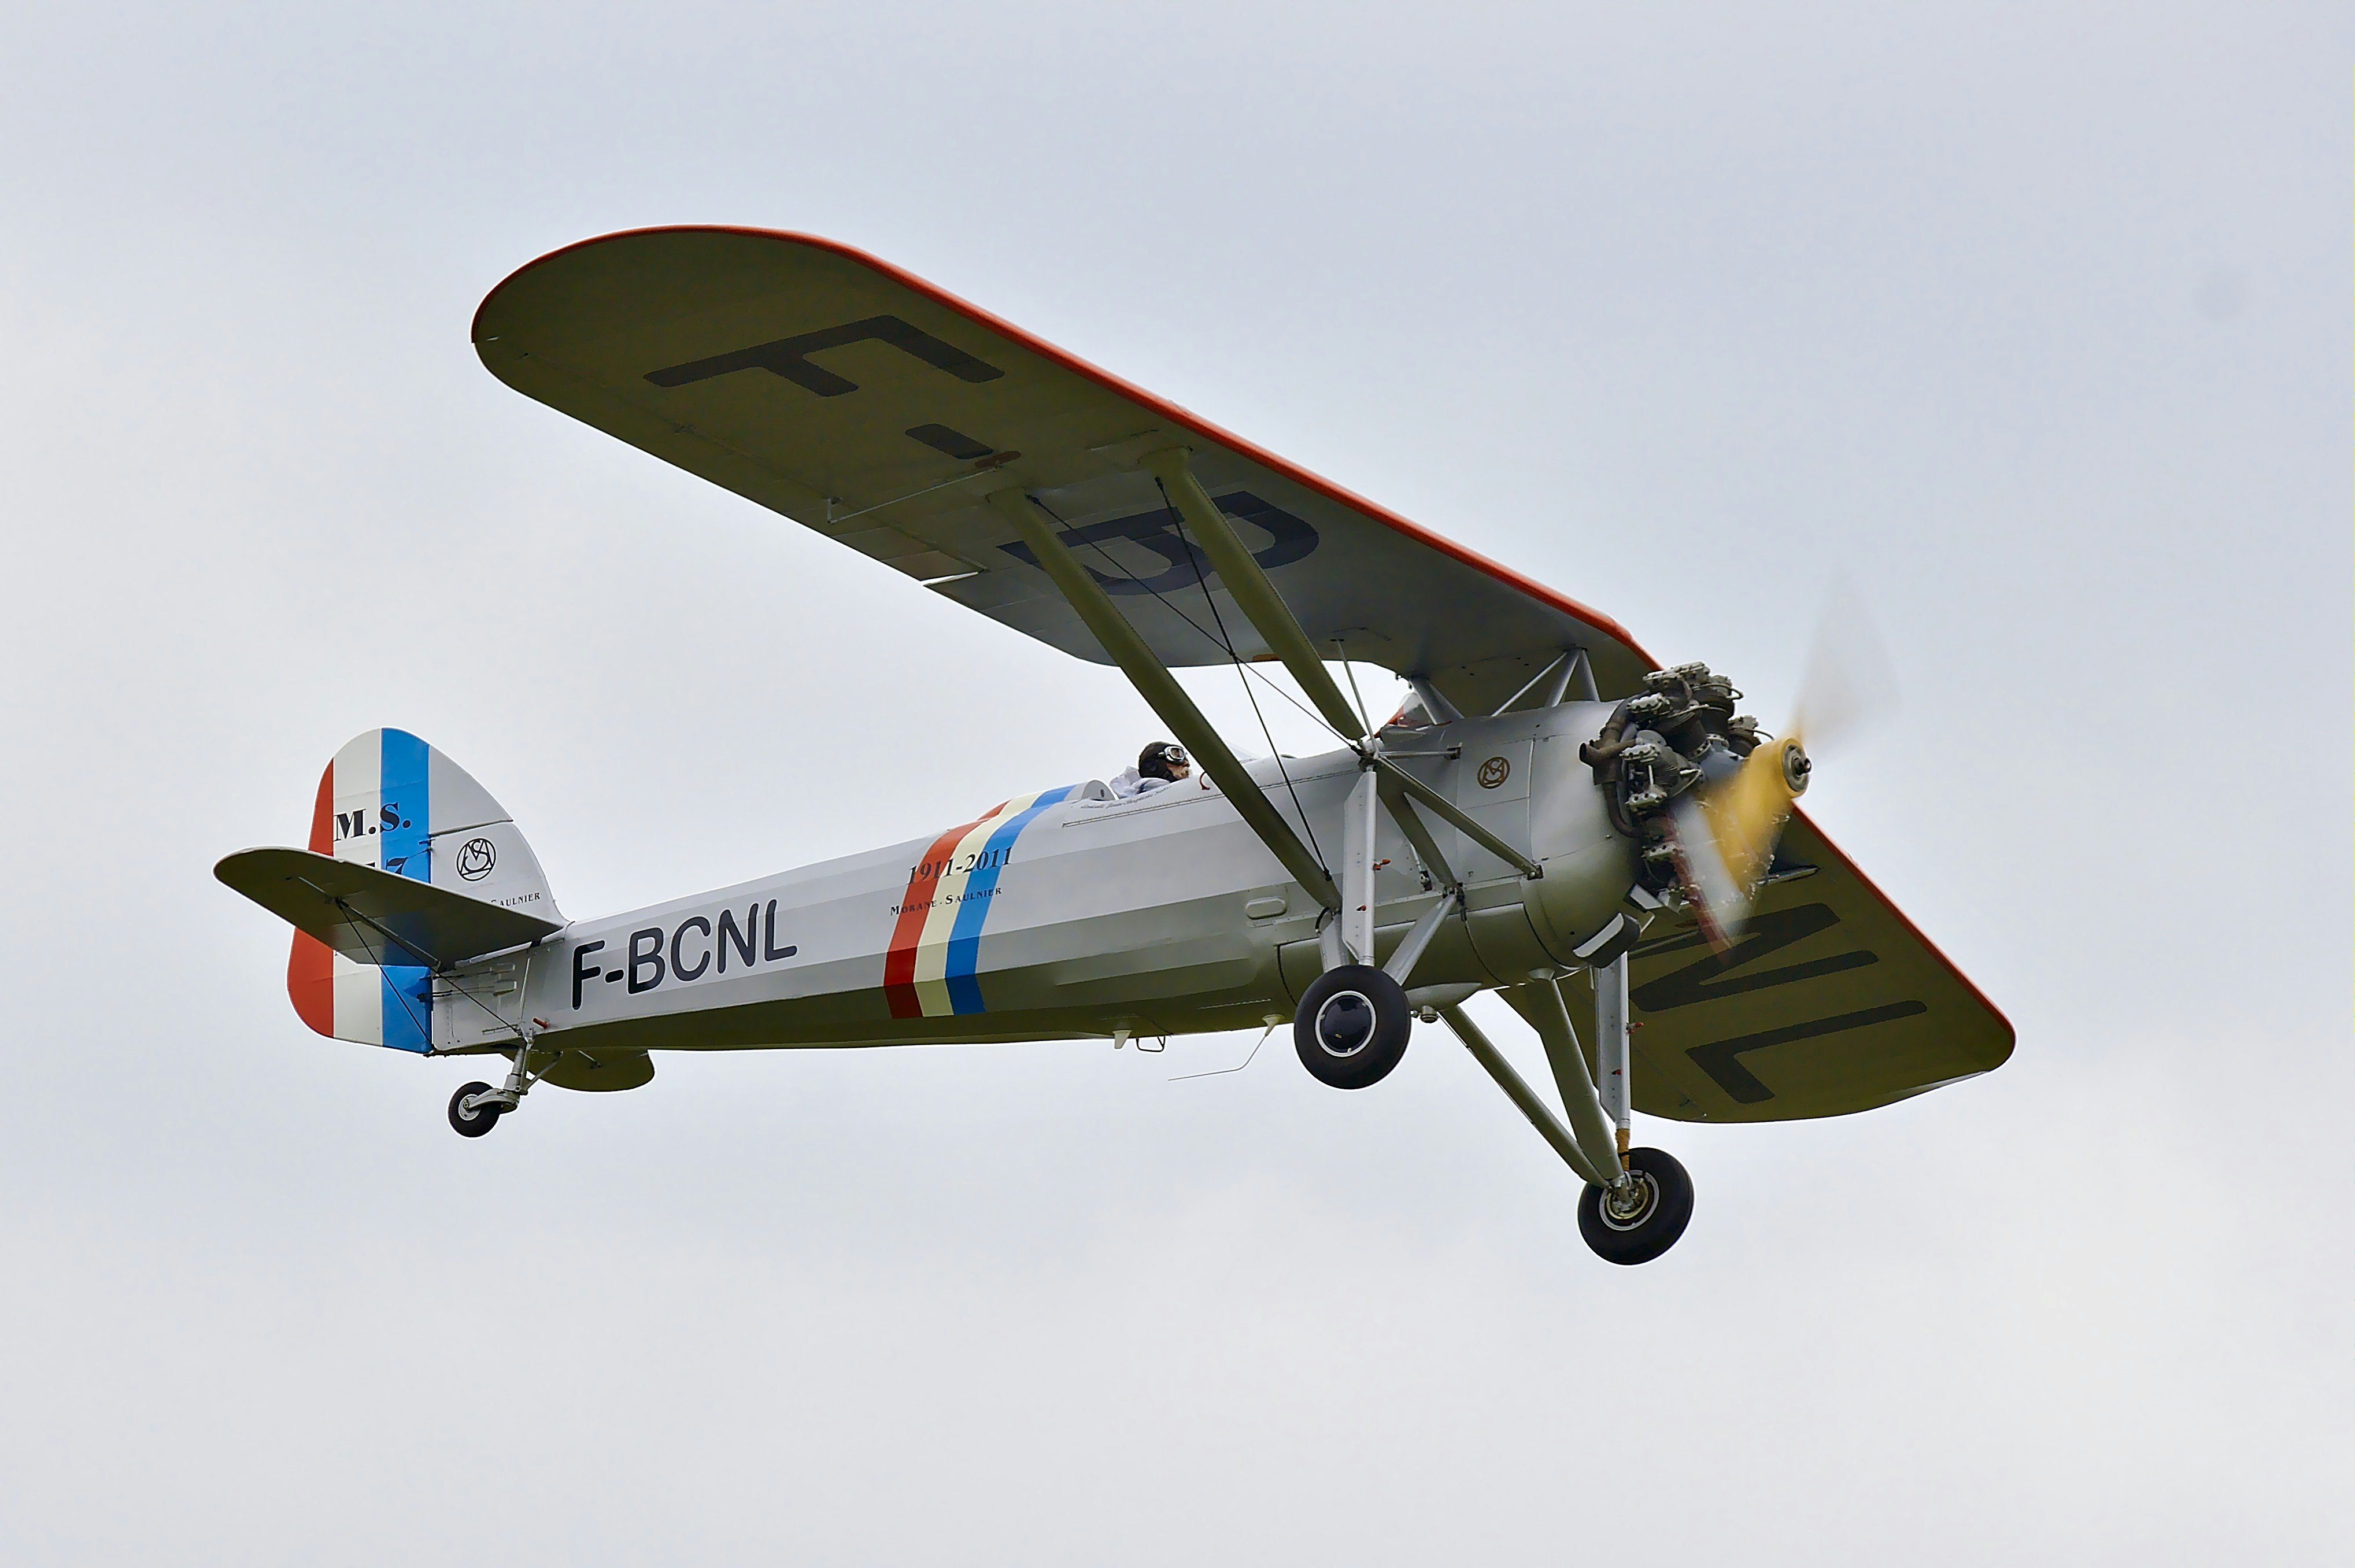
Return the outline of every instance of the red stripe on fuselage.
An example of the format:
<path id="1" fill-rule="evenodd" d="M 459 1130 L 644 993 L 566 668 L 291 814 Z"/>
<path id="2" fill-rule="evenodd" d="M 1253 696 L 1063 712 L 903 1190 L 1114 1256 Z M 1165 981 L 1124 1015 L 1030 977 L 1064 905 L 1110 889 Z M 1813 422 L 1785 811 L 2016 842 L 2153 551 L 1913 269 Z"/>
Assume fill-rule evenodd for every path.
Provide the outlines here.
<path id="1" fill-rule="evenodd" d="M 975 820 L 943 832 L 928 848 L 919 865 L 913 869 L 900 904 L 885 959 L 884 987 L 890 1016 L 895 1019 L 922 1017 L 922 1008 L 914 984 L 915 959 L 921 937 L 949 855 L 965 834 L 1003 809 L 1004 802 Z"/>

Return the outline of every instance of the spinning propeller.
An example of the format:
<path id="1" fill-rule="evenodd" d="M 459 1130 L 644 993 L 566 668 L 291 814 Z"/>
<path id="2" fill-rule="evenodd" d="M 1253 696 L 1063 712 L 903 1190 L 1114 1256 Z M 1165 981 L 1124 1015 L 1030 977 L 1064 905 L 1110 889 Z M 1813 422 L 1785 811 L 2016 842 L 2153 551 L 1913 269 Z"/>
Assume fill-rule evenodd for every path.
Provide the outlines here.
<path id="1" fill-rule="evenodd" d="M 1894 684 L 1887 654 L 1860 601 L 1844 586 L 1836 589 L 1820 622 L 1791 720 L 1783 733 L 1760 741 L 1736 767 L 1703 770 L 1710 776 L 1669 804 L 1677 880 L 1712 948 L 1722 953 L 1740 933 L 1753 900 L 1772 870 L 1777 840 L 1798 796 L 1806 791 L 1813 766 L 1806 741 L 1839 743 L 1853 737 L 1867 720 L 1894 705 Z"/>

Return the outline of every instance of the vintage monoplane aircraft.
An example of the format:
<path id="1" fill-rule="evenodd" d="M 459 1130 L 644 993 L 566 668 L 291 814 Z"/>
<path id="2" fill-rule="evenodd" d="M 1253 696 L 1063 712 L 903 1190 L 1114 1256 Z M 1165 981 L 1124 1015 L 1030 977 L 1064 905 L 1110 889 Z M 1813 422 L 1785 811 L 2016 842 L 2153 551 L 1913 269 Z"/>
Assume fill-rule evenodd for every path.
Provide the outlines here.
<path id="1" fill-rule="evenodd" d="M 485 1134 L 535 1085 L 629 1090 L 652 1079 L 651 1051 L 1140 1038 L 1291 1023 L 1299 1061 L 1326 1084 L 1360 1090 L 1391 1072 L 1416 1022 L 1444 1022 L 1579 1177 L 1581 1232 L 1604 1259 L 1639 1264 L 1671 1246 L 1690 1217 L 1691 1182 L 1670 1155 L 1629 1144 L 1631 1111 L 1686 1121 L 1771 1121 L 1856 1113 L 1993 1069 L 2010 1054 L 2010 1026 L 1794 805 L 1810 767 L 1797 735 L 1762 732 L 1726 678 L 1697 664 L 1661 667 L 1614 622 L 1212 426 L 867 254 L 798 234 L 700 226 L 626 232 L 559 250 L 507 277 L 480 305 L 472 336 L 488 369 L 521 392 L 734 492 L 1017 631 L 1124 672 L 1201 773 L 1134 795 L 1094 781 L 1026 787 L 962 822 L 891 847 L 611 917 L 568 922 L 515 822 L 465 772 L 411 734 L 382 729 L 346 743 L 320 780 L 307 848 L 251 848 L 220 861 L 219 880 L 297 927 L 287 982 L 299 1017 L 320 1034 L 434 1055 L 504 1055 L 504 1084 L 465 1083 L 448 1106 L 460 1134 Z M 1170 668 L 1280 661 L 1337 742 L 1326 755 L 1242 760 L 1204 719 Z M 1564 1114 L 1529 1086 L 1462 1008 L 1496 988 L 1542 1041 Z M 1386 667 L 1414 695 L 1380 724 L 1333 677 L 1327 659 Z"/>

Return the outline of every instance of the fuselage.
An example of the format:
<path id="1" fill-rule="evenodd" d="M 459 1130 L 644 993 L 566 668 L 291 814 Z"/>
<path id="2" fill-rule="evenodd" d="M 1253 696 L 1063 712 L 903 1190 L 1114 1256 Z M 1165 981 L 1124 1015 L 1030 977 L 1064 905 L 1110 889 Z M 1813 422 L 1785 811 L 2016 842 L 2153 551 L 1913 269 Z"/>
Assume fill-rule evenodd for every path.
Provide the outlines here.
<path id="1" fill-rule="evenodd" d="M 434 1048 L 447 1052 L 508 1046 L 526 1019 L 548 1044 L 621 1050 L 848 1046 L 1177 1034 L 1247 1027 L 1291 1016 L 1295 997 L 1319 972 L 1320 905 L 1287 876 L 1217 788 L 1198 777 L 1126 800 L 1093 782 L 1020 795 L 943 832 L 622 914 L 575 923 L 534 948 L 464 965 L 435 987 Z M 1410 976 L 1412 990 L 1433 994 L 1517 982 L 1572 962 L 1571 950 L 1612 918 L 1636 876 L 1634 846 L 1613 830 L 1578 746 L 1599 730 L 1608 705 L 1575 703 L 1383 735 L 1389 754 L 1545 869 L 1529 880 L 1430 813 L 1425 825 L 1466 892 Z M 1271 802 L 1337 867 L 1345 800 L 1359 772 L 1352 751 L 1250 764 Z M 1441 897 L 1442 883 L 1384 815 L 1374 844 L 1378 957 Z"/>

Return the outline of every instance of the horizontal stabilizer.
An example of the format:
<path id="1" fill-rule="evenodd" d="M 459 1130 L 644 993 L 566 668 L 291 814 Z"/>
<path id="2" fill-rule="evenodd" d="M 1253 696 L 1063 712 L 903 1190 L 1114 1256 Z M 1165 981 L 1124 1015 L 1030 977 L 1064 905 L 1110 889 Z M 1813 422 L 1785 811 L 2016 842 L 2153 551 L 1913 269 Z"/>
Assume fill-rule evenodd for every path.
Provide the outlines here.
<path id="1" fill-rule="evenodd" d="M 224 858 L 214 869 L 219 880 L 354 962 L 378 965 L 437 967 L 532 942 L 562 930 L 561 925 L 422 881 L 355 862 L 287 847 L 247 849 Z"/>

